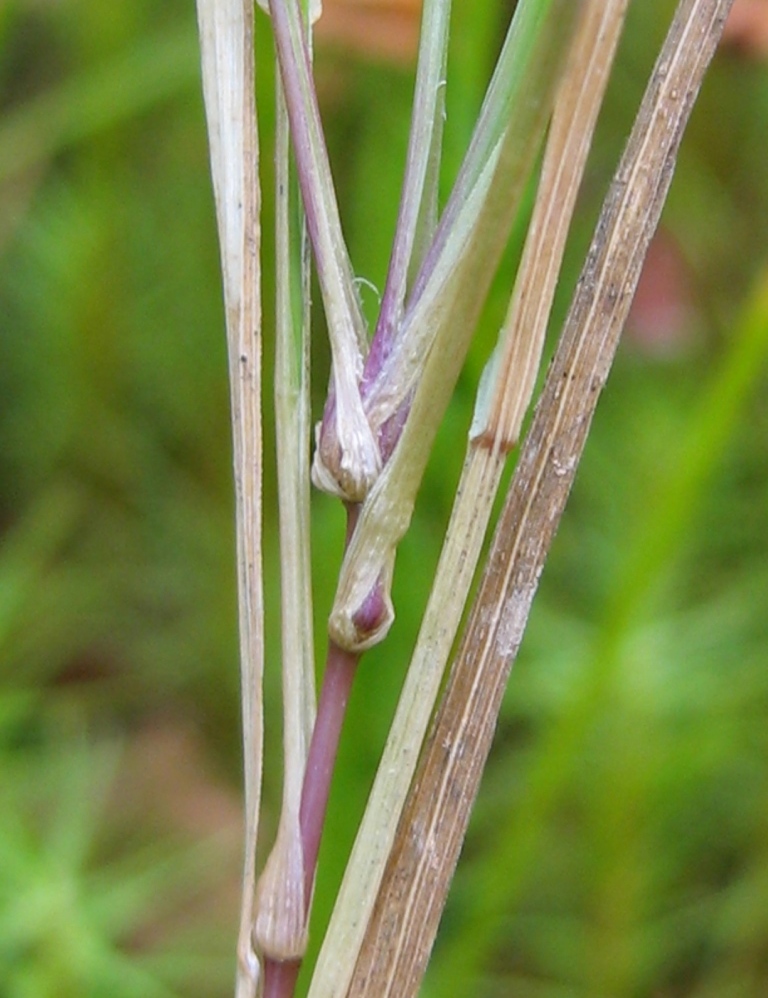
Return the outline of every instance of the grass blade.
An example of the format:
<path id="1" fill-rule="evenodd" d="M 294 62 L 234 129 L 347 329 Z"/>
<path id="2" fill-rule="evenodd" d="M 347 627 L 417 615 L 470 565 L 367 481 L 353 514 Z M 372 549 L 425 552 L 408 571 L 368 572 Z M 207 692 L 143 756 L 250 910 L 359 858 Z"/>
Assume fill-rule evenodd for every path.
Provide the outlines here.
<path id="1" fill-rule="evenodd" d="M 264 655 L 261 528 L 262 524 L 260 231 L 259 218 L 258 151 L 254 82 L 253 5 L 247 0 L 197 0 L 204 93 L 222 265 L 232 413 L 236 518 L 245 792 L 245 846 L 241 916 L 238 950 L 237 997 L 255 998 L 260 970 L 251 939 L 255 877 L 255 854 L 260 808 L 263 730 L 262 685 Z"/>

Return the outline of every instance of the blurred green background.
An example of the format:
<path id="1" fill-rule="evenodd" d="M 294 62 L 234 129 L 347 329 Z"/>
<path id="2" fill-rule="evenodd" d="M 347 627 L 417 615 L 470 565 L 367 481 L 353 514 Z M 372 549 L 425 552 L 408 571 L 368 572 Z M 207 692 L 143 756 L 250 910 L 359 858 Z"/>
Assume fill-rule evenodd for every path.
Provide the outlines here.
<path id="1" fill-rule="evenodd" d="M 231 993 L 240 857 L 240 746 L 228 402 L 220 282 L 200 90 L 194 6 L 190 0 L 137 0 L 130 4 L 6 0 L 0 10 L 0 990 L 2 996 L 217 996 Z M 768 75 L 757 28 L 718 54 L 690 126 L 659 238 L 543 581 L 502 714 L 494 750 L 425 988 L 425 995 L 755 998 L 768 994 L 768 193 L 765 163 Z M 312 944 L 318 945 L 396 698 L 452 500 L 477 381 L 503 312 L 510 276 L 508 265 L 495 285 L 482 328 L 443 429 L 396 572 L 397 622 L 387 643 L 364 661 L 351 702 L 322 852 Z M 413 66 L 328 39 L 318 45 L 317 74 L 348 239 L 357 272 L 382 288 L 406 141 Z M 562 318 L 594 220 L 669 17 L 668 0 L 634 3 L 595 145 L 556 310 Z M 448 93 L 446 190 L 467 140 L 511 5 L 457 0 Z M 268 652 L 265 846 L 274 827 L 280 791 L 275 500 L 272 447 L 266 444 Z M 265 349 L 271 366 L 271 52 L 267 20 L 258 14 L 259 95 L 265 199 Z M 343 517 L 331 499 L 314 496 L 318 649 L 339 560 Z M 315 402 L 320 411 L 327 374 L 327 354 L 319 334 Z M 362 288 L 369 315 L 377 299 Z"/>

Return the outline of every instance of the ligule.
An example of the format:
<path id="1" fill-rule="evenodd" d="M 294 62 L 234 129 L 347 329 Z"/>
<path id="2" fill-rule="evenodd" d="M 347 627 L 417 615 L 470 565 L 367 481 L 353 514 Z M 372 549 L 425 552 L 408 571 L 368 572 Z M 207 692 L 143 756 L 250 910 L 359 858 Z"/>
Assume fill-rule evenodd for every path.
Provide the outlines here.
<path id="1" fill-rule="evenodd" d="M 315 432 L 316 445 L 312 468 L 312 481 L 318 489 L 348 502 L 359 503 L 365 499 L 380 474 L 382 463 L 379 447 L 362 406 L 358 381 L 354 376 L 336 377 L 334 364 L 333 384 L 335 388 L 329 409 L 331 413 L 330 421 L 318 422 Z"/>

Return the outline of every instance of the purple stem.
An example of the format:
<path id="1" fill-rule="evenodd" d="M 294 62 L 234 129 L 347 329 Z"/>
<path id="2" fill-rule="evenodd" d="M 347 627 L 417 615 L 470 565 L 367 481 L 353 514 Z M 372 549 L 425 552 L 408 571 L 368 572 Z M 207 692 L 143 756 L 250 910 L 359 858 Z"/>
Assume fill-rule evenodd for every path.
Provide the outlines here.
<path id="1" fill-rule="evenodd" d="M 306 913 L 308 917 L 322 831 L 324 824 L 332 776 L 342 726 L 353 681 L 360 654 L 348 652 L 330 641 L 316 719 L 310 744 L 300 806 L 300 825 L 304 857 Z M 264 985 L 263 998 L 292 998 L 301 961 L 281 962 L 266 957 L 264 964 Z"/>
<path id="2" fill-rule="evenodd" d="M 360 655 L 343 650 L 331 641 L 329 648 L 316 721 L 310 745 L 300 807 L 300 821 L 305 867 L 305 897 L 309 908 L 320 842 L 326 811 L 331 781 L 340 735 L 353 680 Z"/>
<path id="3" fill-rule="evenodd" d="M 301 961 L 288 961 L 282 962 L 269 958 L 264 959 L 264 980 L 262 998 L 290 998 L 294 995 L 298 976 L 301 966 Z"/>
<path id="4" fill-rule="evenodd" d="M 344 650 L 333 642 L 329 642 L 326 663 L 315 722 L 309 748 L 300 804 L 300 823 L 305 875 L 305 911 L 308 918 L 322 832 L 326 813 L 332 776 L 345 714 L 360 655 Z M 301 965 L 301 960 L 281 962 L 267 957 L 264 961 L 264 977 L 263 998 L 292 998 Z M 347 517 L 346 548 L 357 521 L 360 506 L 347 504 Z"/>

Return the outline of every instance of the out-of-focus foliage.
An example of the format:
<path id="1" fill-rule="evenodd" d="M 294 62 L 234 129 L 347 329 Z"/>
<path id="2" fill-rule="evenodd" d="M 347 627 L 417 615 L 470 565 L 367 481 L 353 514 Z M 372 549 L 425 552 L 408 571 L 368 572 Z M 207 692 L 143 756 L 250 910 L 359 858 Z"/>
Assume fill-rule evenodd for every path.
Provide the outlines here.
<path id="1" fill-rule="evenodd" d="M 0 989 L 5 996 L 223 995 L 231 989 L 238 870 L 239 721 L 228 407 L 218 261 L 200 93 L 193 4 L 170 0 L 114 4 L 9 0 L 0 10 Z M 764 165 L 767 65 L 732 48 L 719 53 L 692 121 L 664 221 L 661 266 L 651 271 L 600 408 L 581 472 L 547 570 L 501 721 L 497 743 L 425 991 L 429 996 L 762 996 L 768 991 L 768 402 L 765 359 L 768 348 L 768 173 Z M 364 662 L 352 700 L 321 858 L 313 946 L 319 939 L 390 717 L 451 503 L 479 370 L 493 341 L 511 276 L 507 268 L 497 282 L 478 341 L 444 427 L 396 573 L 397 620 L 390 639 Z M 329 40 L 318 46 L 317 73 L 347 234 L 358 273 L 382 287 L 404 153 L 412 83 L 410 66 L 373 60 Z M 592 224 L 671 11 L 668 0 L 635 2 L 597 140 L 557 310 L 561 318 Z M 506 5 L 457 1 L 446 123 L 446 187 L 459 161 L 499 40 Z M 268 744 L 266 825 L 273 824 L 280 779 L 277 703 L 275 491 L 267 447 Z M 258 14 L 259 94 L 265 180 L 265 349 L 271 365 L 271 52 L 267 20 Z M 318 644 L 339 560 L 342 518 L 331 499 L 315 497 Z M 321 406 L 328 362 L 318 316 L 316 403 Z"/>

